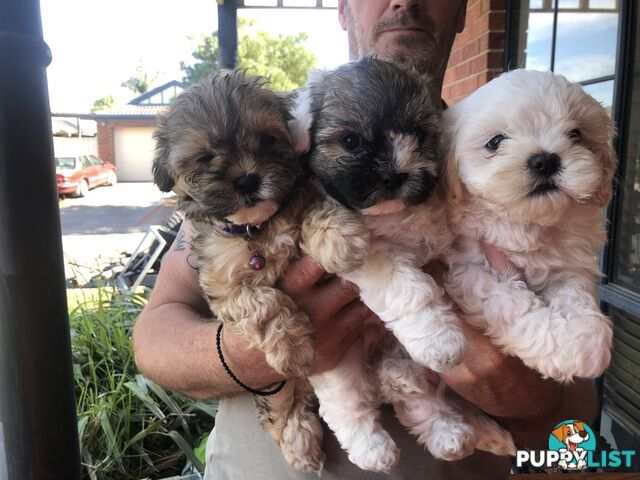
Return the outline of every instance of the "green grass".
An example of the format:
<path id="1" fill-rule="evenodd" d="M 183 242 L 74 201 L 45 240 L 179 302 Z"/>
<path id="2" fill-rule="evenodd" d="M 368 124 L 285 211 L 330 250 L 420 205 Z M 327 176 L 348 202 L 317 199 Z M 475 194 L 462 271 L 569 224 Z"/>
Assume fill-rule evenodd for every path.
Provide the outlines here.
<path id="1" fill-rule="evenodd" d="M 157 479 L 180 474 L 189 463 L 202 472 L 201 449 L 194 453 L 212 428 L 217 405 L 193 401 L 179 395 L 166 391 L 137 372 L 131 347 L 130 338 L 134 321 L 146 302 L 145 297 L 140 295 L 123 296 L 106 287 L 97 289 L 68 291 L 79 434 L 84 478 L 94 480 L 110 480 L 151 478 Z"/>

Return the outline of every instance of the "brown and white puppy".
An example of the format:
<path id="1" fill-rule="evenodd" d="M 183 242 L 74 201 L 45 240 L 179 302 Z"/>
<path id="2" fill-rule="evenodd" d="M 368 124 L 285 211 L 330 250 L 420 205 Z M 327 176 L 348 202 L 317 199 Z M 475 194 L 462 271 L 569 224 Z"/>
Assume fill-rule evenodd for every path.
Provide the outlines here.
<path id="1" fill-rule="evenodd" d="M 428 79 L 418 73 L 381 60 L 367 58 L 342 66 L 334 71 L 317 73 L 297 97 L 293 114 L 292 130 L 299 152 L 308 152 L 308 165 L 325 199 L 306 213 L 302 229 L 303 248 L 327 270 L 353 282 L 359 287 L 362 300 L 385 324 L 390 331 L 375 351 L 365 351 L 363 344 L 355 344 L 334 370 L 309 377 L 320 402 L 320 412 L 353 462 L 365 470 L 388 471 L 398 458 L 397 446 L 378 422 L 378 407 L 382 402 L 392 403 L 400 419 L 437 458 L 453 460 L 471 453 L 476 446 L 512 446 L 510 436 L 494 424 L 489 428 L 495 441 L 480 442 L 458 408 L 448 403 L 426 379 L 426 366 L 440 372 L 454 366 L 461 358 L 466 343 L 457 318 L 444 298 L 442 289 L 420 268 L 447 250 L 453 238 L 449 230 L 445 209 L 440 203 L 440 194 L 435 192 L 440 168 L 440 99 L 436 97 Z"/>
<path id="2" fill-rule="evenodd" d="M 293 300 L 274 286 L 292 259 L 298 255 L 298 242 L 306 191 L 302 174 L 287 127 L 289 115 L 282 99 L 263 85 L 262 80 L 237 71 L 207 78 L 178 97 L 154 133 L 157 144 L 153 167 L 155 183 L 164 191 L 173 190 L 195 231 L 192 247 L 198 261 L 200 283 L 212 311 L 224 324 L 245 337 L 251 345 L 265 352 L 267 361 L 275 370 L 291 378 L 277 396 L 260 398 L 258 404 L 262 425 L 280 445 L 286 458 L 295 468 L 305 471 L 320 471 L 325 457 L 321 450 L 322 428 L 312 408 L 315 399 L 307 381 L 303 378 L 310 368 L 314 355 L 312 326 L 306 314 L 298 310 Z"/>

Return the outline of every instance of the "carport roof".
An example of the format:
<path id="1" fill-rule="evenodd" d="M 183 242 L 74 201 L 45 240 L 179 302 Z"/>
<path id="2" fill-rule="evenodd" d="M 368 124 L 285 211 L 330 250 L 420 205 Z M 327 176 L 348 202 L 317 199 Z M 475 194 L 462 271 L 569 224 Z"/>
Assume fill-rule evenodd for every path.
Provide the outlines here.
<path id="1" fill-rule="evenodd" d="M 101 110 L 93 114 L 92 117 L 98 120 L 121 119 L 155 119 L 157 115 L 166 112 L 170 108 L 166 105 L 128 105 L 116 108 Z"/>

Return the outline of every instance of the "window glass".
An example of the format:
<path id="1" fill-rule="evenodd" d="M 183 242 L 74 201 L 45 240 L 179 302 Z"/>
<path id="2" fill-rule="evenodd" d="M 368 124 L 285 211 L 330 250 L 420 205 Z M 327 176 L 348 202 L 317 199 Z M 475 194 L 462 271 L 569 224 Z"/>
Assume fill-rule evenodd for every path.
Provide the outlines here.
<path id="1" fill-rule="evenodd" d="M 592 9 L 616 9 L 617 7 L 617 1 L 615 0 L 589 0 L 589 8 Z"/>
<path id="2" fill-rule="evenodd" d="M 73 157 L 57 157 L 55 158 L 56 164 L 56 168 L 61 169 L 74 169 L 75 167 L 75 158 Z"/>
<path id="3" fill-rule="evenodd" d="M 86 156 L 82 156 L 81 158 L 80 156 L 82 168 L 88 168 L 92 166 L 89 160 Z"/>
<path id="4" fill-rule="evenodd" d="M 92 155 L 88 156 L 89 160 L 92 165 L 97 166 L 101 165 L 101 164 L 100 160 L 96 157 Z"/>
<path id="5" fill-rule="evenodd" d="M 580 6 L 580 0 L 558 0 L 558 6 L 559 10 L 568 9 L 578 9 Z"/>
<path id="6" fill-rule="evenodd" d="M 605 81 L 583 86 L 584 90 L 602 104 L 607 110 L 611 117 L 612 109 L 614 89 L 614 80 Z"/>
<path id="7" fill-rule="evenodd" d="M 553 32 L 553 20 L 554 16 L 552 12 L 530 12 L 526 9 L 521 10 L 521 20 L 519 58 L 519 67 L 538 70 L 549 70 L 551 67 L 551 56 Z"/>
<path id="8" fill-rule="evenodd" d="M 619 16 L 618 11 L 610 13 L 558 13 L 555 61 L 554 71 L 565 76 L 571 81 L 578 82 L 608 76 L 615 75 L 618 24 Z"/>

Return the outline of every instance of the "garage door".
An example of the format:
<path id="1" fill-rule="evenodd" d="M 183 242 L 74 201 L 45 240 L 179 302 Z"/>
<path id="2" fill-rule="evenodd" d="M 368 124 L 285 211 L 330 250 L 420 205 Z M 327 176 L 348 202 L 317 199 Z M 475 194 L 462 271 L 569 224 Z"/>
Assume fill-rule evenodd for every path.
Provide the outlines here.
<path id="1" fill-rule="evenodd" d="M 115 160 L 119 181 L 153 181 L 151 170 L 152 161 L 155 144 L 152 137 L 153 128 L 141 127 L 117 127 L 114 132 L 115 154 Z"/>

